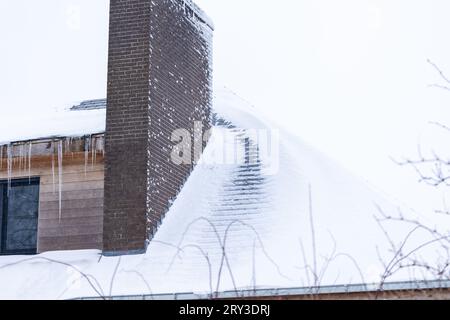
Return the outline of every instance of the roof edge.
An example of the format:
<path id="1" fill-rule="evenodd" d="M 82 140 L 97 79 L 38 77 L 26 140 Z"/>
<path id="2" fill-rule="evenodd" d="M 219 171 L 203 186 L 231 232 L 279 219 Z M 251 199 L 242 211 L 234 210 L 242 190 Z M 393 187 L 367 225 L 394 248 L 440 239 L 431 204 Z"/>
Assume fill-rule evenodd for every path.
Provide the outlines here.
<path id="1" fill-rule="evenodd" d="M 450 290 L 450 280 L 441 280 L 425 281 L 413 281 L 385 283 L 380 290 L 380 284 L 362 284 L 344 285 L 326 286 L 314 288 L 314 287 L 295 288 L 261 289 L 234 291 L 227 291 L 213 294 L 214 299 L 230 299 L 284 297 L 307 296 L 315 295 L 316 296 L 336 294 L 374 293 L 376 292 L 385 293 L 401 291 L 430 290 Z M 201 300 L 207 300 L 211 299 L 211 295 L 205 294 L 183 293 L 169 293 L 167 294 L 141 295 L 126 295 L 109 297 L 112 300 Z M 80 297 L 72 300 L 95 300 L 100 299 L 99 297 Z"/>

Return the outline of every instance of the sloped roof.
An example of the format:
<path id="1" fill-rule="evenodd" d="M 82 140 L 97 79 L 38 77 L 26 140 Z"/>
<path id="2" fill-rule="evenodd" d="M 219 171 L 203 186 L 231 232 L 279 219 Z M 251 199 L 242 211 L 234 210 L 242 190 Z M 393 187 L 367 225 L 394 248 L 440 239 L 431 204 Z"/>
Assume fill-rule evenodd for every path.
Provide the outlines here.
<path id="1" fill-rule="evenodd" d="M 69 298 L 111 294 L 116 295 L 182 293 L 206 293 L 239 289 L 260 288 L 264 289 L 306 287 L 316 284 L 324 285 L 369 283 L 378 280 L 382 270 L 378 254 L 387 257 L 387 244 L 374 216 L 378 214 L 378 207 L 388 210 L 396 210 L 395 206 L 372 190 L 362 181 L 348 173 L 332 160 L 289 133 L 273 126 L 252 107 L 228 90 L 218 90 L 214 102 L 215 123 L 210 141 L 203 154 L 202 158 L 178 196 L 144 255 L 99 258 L 100 251 L 59 252 L 43 254 L 33 258 L 15 257 L 0 257 L 0 298 Z M 61 116 L 50 118 L 58 122 L 71 117 L 82 123 L 81 119 L 92 121 L 83 135 L 104 130 L 104 110 L 66 111 Z M 254 128 L 262 130 L 276 141 L 272 149 L 279 157 L 262 157 L 265 148 L 255 136 Z M 244 152 L 237 152 L 235 158 L 222 161 L 239 148 Z M 39 134 L 58 133 L 55 128 Z M 67 128 L 58 135 L 76 131 Z M 90 279 L 80 275 L 80 271 Z"/>
<path id="2" fill-rule="evenodd" d="M 288 132 L 279 129 L 279 163 L 268 163 L 274 159 L 259 159 L 252 163 L 240 162 L 228 164 L 217 163 L 217 154 L 230 153 L 238 145 L 248 144 L 243 158 L 247 158 L 252 151 L 259 152 L 258 143 L 253 140 L 252 129 L 276 130 L 268 121 L 258 116 L 256 110 L 231 92 L 223 91 L 216 95 L 215 108 L 217 120 L 211 141 L 205 151 L 202 159 L 175 202 L 149 247 L 148 258 L 159 262 L 159 269 L 165 271 L 157 275 L 166 283 L 173 281 L 185 292 L 210 290 L 207 275 L 211 272 L 213 291 L 231 290 L 235 287 L 242 288 L 260 287 L 267 288 L 314 286 L 312 271 L 305 272 L 305 268 L 315 269 L 322 285 L 361 283 L 371 282 L 382 272 L 377 251 L 385 249 L 384 236 L 374 217 L 378 213 L 378 206 L 390 211 L 395 207 L 371 189 L 362 181 L 343 169 L 336 163 Z M 331 262 L 325 261 L 334 255 L 338 257 Z M 168 243 L 176 245 L 178 249 L 167 247 Z M 174 258 L 180 248 L 184 249 Z"/>

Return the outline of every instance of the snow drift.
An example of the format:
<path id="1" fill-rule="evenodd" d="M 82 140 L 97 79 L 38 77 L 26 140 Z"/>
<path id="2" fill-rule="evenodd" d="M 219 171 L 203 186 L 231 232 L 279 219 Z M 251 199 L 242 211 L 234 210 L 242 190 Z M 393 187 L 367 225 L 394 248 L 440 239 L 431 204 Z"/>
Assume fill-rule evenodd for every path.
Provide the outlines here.
<path id="1" fill-rule="evenodd" d="M 155 237 L 150 243 L 146 255 L 115 257 L 102 257 L 100 251 L 53 252 L 31 257 L 0 257 L 0 298 L 55 299 L 109 295 L 159 294 L 168 293 L 205 293 L 254 288 L 277 288 L 376 282 L 383 270 L 378 255 L 387 254 L 388 244 L 375 218 L 380 207 L 387 211 L 397 210 L 395 206 L 372 190 L 362 181 L 352 176 L 333 161 L 288 132 L 274 126 L 258 115 L 255 109 L 228 90 L 219 89 L 214 104 L 214 126 L 209 144 L 204 151 L 201 159 L 168 213 Z M 14 141 L 40 137 L 98 133 L 104 130 L 104 110 L 86 111 L 70 111 L 66 110 L 33 132 L 12 132 L 10 126 L 0 132 L 0 141 Z M 269 151 L 256 133 L 269 138 Z"/>

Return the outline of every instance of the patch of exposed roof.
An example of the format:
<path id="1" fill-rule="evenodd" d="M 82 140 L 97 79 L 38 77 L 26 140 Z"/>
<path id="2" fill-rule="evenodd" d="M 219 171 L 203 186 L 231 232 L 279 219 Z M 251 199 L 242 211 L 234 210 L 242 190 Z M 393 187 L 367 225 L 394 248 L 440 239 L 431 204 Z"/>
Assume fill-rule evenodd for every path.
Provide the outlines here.
<path id="1" fill-rule="evenodd" d="M 106 99 L 98 99 L 94 100 L 88 100 L 84 101 L 79 104 L 72 107 L 71 110 L 75 111 L 86 110 L 90 110 L 105 109 L 106 107 Z"/>

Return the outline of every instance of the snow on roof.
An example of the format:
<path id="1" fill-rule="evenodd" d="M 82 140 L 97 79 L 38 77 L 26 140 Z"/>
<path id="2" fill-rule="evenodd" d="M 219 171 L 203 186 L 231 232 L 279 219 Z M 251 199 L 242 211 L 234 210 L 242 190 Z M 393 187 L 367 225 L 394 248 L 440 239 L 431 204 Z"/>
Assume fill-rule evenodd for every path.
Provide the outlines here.
<path id="1" fill-rule="evenodd" d="M 100 251 L 56 252 L 43 254 L 36 257 L 0 257 L 0 298 L 69 298 L 105 295 L 161 294 L 172 293 L 205 293 L 254 288 L 272 289 L 281 288 L 308 287 L 317 284 L 324 285 L 369 283 L 377 281 L 382 271 L 379 254 L 387 258 L 387 244 L 374 216 L 378 214 L 377 206 L 387 210 L 396 210 L 395 206 L 372 190 L 362 181 L 352 176 L 333 161 L 284 130 L 273 128 L 268 121 L 258 116 L 255 109 L 227 90 L 219 90 L 214 101 L 215 124 L 212 135 L 199 163 L 178 196 L 144 255 L 99 258 Z M 57 121 L 70 120 L 83 125 L 83 133 L 103 130 L 104 110 L 68 111 L 50 119 Z M 278 157 L 263 156 L 268 150 L 258 132 L 263 132 L 276 142 L 269 147 Z M 54 134 L 76 133 L 75 124 L 70 122 L 65 126 L 51 129 Z M 50 129 L 40 131 L 39 135 L 48 135 Z"/>
<path id="2" fill-rule="evenodd" d="M 85 102 L 85 108 L 76 110 L 70 108 L 60 109 L 50 113 L 37 113 L 30 116 L 25 116 L 22 114 L 12 114 L 2 117 L 2 126 L 0 126 L 0 145 L 4 145 L 13 142 L 19 142 L 32 140 L 45 139 L 56 137 L 76 137 L 93 134 L 101 133 L 105 131 L 105 127 L 106 111 L 104 107 L 95 109 L 86 107 L 89 102 Z"/>

